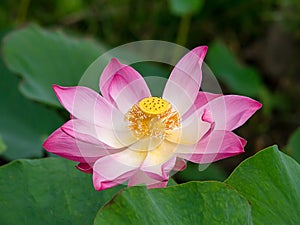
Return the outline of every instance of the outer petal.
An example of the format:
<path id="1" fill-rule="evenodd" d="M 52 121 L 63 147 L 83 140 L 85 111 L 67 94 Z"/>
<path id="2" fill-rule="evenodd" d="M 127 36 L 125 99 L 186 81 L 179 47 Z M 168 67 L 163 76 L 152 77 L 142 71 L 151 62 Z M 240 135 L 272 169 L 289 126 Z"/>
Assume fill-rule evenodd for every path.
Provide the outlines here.
<path id="1" fill-rule="evenodd" d="M 202 78 L 201 66 L 208 48 L 205 46 L 201 46 L 194 49 L 185 55 L 177 64 L 174 68 L 170 76 L 163 93 L 163 98 L 169 101 L 174 106 L 181 116 L 192 106 L 196 98 L 199 91 Z"/>
<path id="2" fill-rule="evenodd" d="M 200 140 L 198 144 L 191 148 L 191 146 L 184 146 L 182 145 L 178 147 L 177 152 L 177 156 L 193 162 L 202 164 L 209 163 L 225 158 L 233 156 L 244 152 L 244 146 L 246 145 L 246 141 L 233 133 L 229 131 L 222 131 L 215 130 L 211 134 L 207 136 L 202 140 Z"/>
<path id="3" fill-rule="evenodd" d="M 150 177 L 158 181 L 167 180 L 169 176 L 169 172 L 174 168 L 176 161 L 176 155 L 175 157 L 174 153 L 176 150 L 177 146 L 178 145 L 167 141 L 164 141 L 159 147 L 153 150 L 148 152 L 147 156 L 144 161 L 140 169 L 144 172 Z"/>
<path id="4" fill-rule="evenodd" d="M 139 152 L 133 151 L 129 149 L 124 150 L 124 151 L 114 154 L 106 156 L 98 160 L 94 165 L 93 170 L 94 170 L 93 177 L 94 186 L 96 190 L 101 190 L 115 186 L 124 182 L 135 174 L 142 163 L 146 156 L 146 152 Z"/>
<path id="5" fill-rule="evenodd" d="M 101 76 L 100 81 L 100 90 L 103 96 L 113 104 L 115 104 L 124 114 L 128 112 L 131 107 L 142 99 L 151 96 L 151 94 L 145 81 L 141 75 L 135 70 L 131 67 L 120 63 L 116 58 L 113 58 L 104 70 Z"/>
<path id="6" fill-rule="evenodd" d="M 89 162 L 94 162 L 98 159 L 102 157 L 118 150 L 108 149 L 105 146 L 98 143 L 97 145 L 92 144 L 77 140 L 68 135 L 59 128 L 50 135 L 44 143 L 43 146 L 46 150 L 50 152 L 65 158 L 75 161 L 84 163 Z"/>
<path id="7" fill-rule="evenodd" d="M 93 164 L 83 163 L 79 163 L 76 167 L 77 169 L 83 172 L 88 174 L 92 174 L 93 172 Z"/>
<path id="8" fill-rule="evenodd" d="M 186 162 L 185 160 L 180 158 L 176 158 L 176 162 L 174 167 L 173 170 L 176 171 L 181 171 L 185 170 L 187 165 L 186 166 Z"/>
<path id="9" fill-rule="evenodd" d="M 139 185 L 144 184 L 148 187 L 146 188 L 162 188 L 167 186 L 168 180 L 164 180 L 162 181 L 153 179 L 148 176 L 143 172 L 142 171 L 138 171 L 135 175 L 130 178 L 129 181 L 128 185 L 129 187 Z"/>
<path id="10" fill-rule="evenodd" d="M 156 183 L 150 184 L 147 185 L 147 188 L 165 188 L 167 186 L 168 182 L 168 180 L 164 180 L 159 182 L 157 181 Z"/>
<path id="11" fill-rule="evenodd" d="M 137 139 L 130 133 L 128 129 L 121 130 L 104 128 L 96 125 L 91 124 L 82 120 L 74 119 L 64 124 L 61 129 L 66 133 L 76 139 L 87 142 L 95 144 L 98 142 L 104 143 L 104 144 L 113 148 L 123 148 L 137 141 Z"/>
<path id="12" fill-rule="evenodd" d="M 70 112 L 72 118 L 76 118 L 87 121 L 87 122 L 94 123 L 100 126 L 105 127 L 112 127 L 112 105 L 104 99 L 104 98 L 94 91 L 88 88 L 79 86 L 73 87 L 62 87 L 57 85 L 53 85 L 54 91 L 62 105 Z"/>
<path id="13" fill-rule="evenodd" d="M 166 139 L 169 141 L 180 144 L 189 144 L 191 145 L 197 143 L 207 132 L 210 129 L 211 125 L 210 123 L 202 120 L 202 118 L 201 114 L 204 114 L 202 113 L 197 113 L 199 112 L 192 114 L 189 118 L 185 119 L 182 123 L 182 127 L 181 128 L 169 131 L 167 133 Z"/>
<path id="14" fill-rule="evenodd" d="M 211 113 L 211 117 L 215 124 L 215 130 L 227 130 L 231 131 L 239 127 L 245 123 L 259 108 L 261 108 L 262 104 L 250 98 L 244 96 L 232 95 L 225 95 L 213 99 L 206 104 L 200 109 L 206 109 Z"/>

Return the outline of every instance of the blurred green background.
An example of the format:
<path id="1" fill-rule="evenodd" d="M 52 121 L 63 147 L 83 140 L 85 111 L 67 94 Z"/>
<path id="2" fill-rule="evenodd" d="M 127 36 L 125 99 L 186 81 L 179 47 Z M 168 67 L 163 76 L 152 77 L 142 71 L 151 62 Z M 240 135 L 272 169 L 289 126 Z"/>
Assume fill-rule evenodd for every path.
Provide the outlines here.
<path id="1" fill-rule="evenodd" d="M 225 94 L 239 94 L 249 96 L 263 102 L 263 108 L 242 127 L 235 132 L 248 140 L 245 154 L 212 164 L 208 169 L 191 164 L 186 171 L 176 174 L 177 181 L 216 179 L 223 180 L 243 159 L 272 144 L 278 144 L 280 148 L 300 161 L 300 132 L 299 128 L 300 64 L 300 2 L 296 0 L 217 0 L 213 1 L 197 0 L 163 0 L 159 1 L 129 0 L 2 0 L 0 4 L 0 34 L 2 41 L 0 71 L 0 153 L 1 164 L 20 158 L 36 158 L 48 156 L 41 146 L 45 138 L 68 118 L 67 113 L 52 102 L 51 82 L 67 85 L 75 85 L 86 68 L 95 58 L 107 49 L 137 40 L 154 39 L 178 43 L 190 49 L 200 45 L 209 45 L 209 50 L 205 61 L 217 77 Z M 145 73 L 158 68 L 144 67 Z M 170 68 L 160 67 L 168 73 Z M 204 170 L 201 174 L 197 170 Z M 33 23 L 38 25 L 28 25 Z M 14 33 L 6 36 L 10 32 Z"/>

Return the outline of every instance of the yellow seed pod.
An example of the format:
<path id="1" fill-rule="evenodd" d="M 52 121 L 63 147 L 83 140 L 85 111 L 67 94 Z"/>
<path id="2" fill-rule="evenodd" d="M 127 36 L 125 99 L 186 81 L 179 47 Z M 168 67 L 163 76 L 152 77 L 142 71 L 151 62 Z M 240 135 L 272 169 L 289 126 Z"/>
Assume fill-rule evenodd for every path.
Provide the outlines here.
<path id="1" fill-rule="evenodd" d="M 170 107 L 170 103 L 165 100 L 161 99 L 163 98 L 153 97 L 148 97 L 150 98 L 145 98 L 140 101 L 139 104 L 139 108 L 145 113 L 155 115 L 161 114 L 168 110 Z"/>

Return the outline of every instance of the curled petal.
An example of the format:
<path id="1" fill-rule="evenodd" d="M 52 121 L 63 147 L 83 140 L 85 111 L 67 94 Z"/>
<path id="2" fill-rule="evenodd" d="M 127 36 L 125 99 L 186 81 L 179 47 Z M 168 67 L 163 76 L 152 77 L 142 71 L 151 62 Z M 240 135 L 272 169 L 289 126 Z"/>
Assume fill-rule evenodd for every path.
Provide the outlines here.
<path id="1" fill-rule="evenodd" d="M 177 63 L 172 72 L 165 87 L 162 97 L 170 102 L 174 106 L 181 116 L 192 106 L 197 96 L 199 91 L 202 78 L 202 73 L 201 69 L 204 58 L 207 51 L 207 46 L 201 46 L 194 49 L 188 53 Z"/>
<path id="2" fill-rule="evenodd" d="M 141 75 L 135 70 L 131 67 L 120 63 L 116 58 L 113 58 L 104 70 L 101 76 L 100 81 L 100 90 L 103 96 L 113 104 L 117 106 L 120 111 L 124 113 L 124 114 L 128 112 L 131 107 L 142 99 L 151 96 L 149 89 L 145 81 Z"/>
<path id="3" fill-rule="evenodd" d="M 108 128 L 112 126 L 112 105 L 106 100 L 96 92 L 88 88 L 79 86 L 73 87 L 65 87 L 54 85 L 53 86 L 54 91 L 62 105 L 70 112 L 71 118 L 75 118 L 83 120 L 92 123 L 96 124 L 103 127 L 108 127 Z"/>
<path id="4" fill-rule="evenodd" d="M 77 169 L 83 172 L 88 174 L 92 174 L 93 172 L 93 164 L 83 163 L 79 163 L 76 167 Z"/>
<path id="5" fill-rule="evenodd" d="M 94 186 L 96 190 L 102 190 L 111 187 L 115 186 L 124 182 L 134 175 L 138 170 L 138 169 L 142 163 L 146 156 L 146 152 L 138 152 L 128 149 L 115 154 L 108 155 L 96 161 L 93 168 L 93 180 Z"/>
<path id="6" fill-rule="evenodd" d="M 177 151 L 177 156 L 184 159 L 197 163 L 202 164 L 210 163 L 225 158 L 240 154 L 244 152 L 244 146 L 246 145 L 246 141 L 232 132 L 230 131 L 224 131 L 216 130 L 211 132 L 212 133 L 201 140 L 196 145 L 192 146 L 186 146 L 182 145 L 178 146 Z"/>
<path id="7" fill-rule="evenodd" d="M 47 151 L 65 158 L 75 161 L 83 163 L 89 162 L 88 163 L 94 162 L 98 159 L 104 156 L 118 151 L 114 149 L 106 149 L 105 145 L 101 145 L 101 143 L 95 144 L 97 145 L 78 140 L 68 135 L 59 128 L 50 135 L 44 143 L 43 146 Z"/>
<path id="8" fill-rule="evenodd" d="M 199 109 L 200 110 L 204 109 L 210 111 L 212 120 L 215 122 L 215 130 L 227 130 L 231 131 L 239 127 L 245 123 L 259 108 L 261 108 L 262 104 L 250 98 L 244 96 L 232 95 L 225 95 L 213 99 Z"/>
<path id="9" fill-rule="evenodd" d="M 180 158 L 176 158 L 176 162 L 173 169 L 175 171 L 181 171 L 185 170 L 187 165 L 186 164 L 186 160 Z"/>
<path id="10" fill-rule="evenodd" d="M 127 175 L 128 177 L 125 176 L 122 178 L 110 181 L 108 180 L 106 180 L 106 178 L 101 176 L 101 175 L 96 172 L 93 171 L 93 182 L 95 190 L 99 191 L 114 187 L 119 185 L 125 182 L 131 175 L 131 173 L 128 173 Z"/>

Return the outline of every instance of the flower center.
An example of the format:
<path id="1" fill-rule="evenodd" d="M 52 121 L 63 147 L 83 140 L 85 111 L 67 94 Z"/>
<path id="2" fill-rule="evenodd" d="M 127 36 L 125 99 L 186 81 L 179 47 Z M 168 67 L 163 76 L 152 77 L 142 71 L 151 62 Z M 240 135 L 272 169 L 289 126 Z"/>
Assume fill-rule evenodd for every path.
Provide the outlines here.
<path id="1" fill-rule="evenodd" d="M 145 113 L 154 115 L 158 115 L 163 113 L 169 109 L 170 105 L 170 103 L 160 98 L 156 97 L 151 97 L 141 100 L 138 104 L 140 109 Z"/>
<path id="2" fill-rule="evenodd" d="M 165 100 L 161 98 L 155 97 L 148 97 L 150 98 L 145 98 L 141 100 L 138 104 L 133 105 L 129 112 L 127 113 L 126 118 L 129 122 L 129 128 L 132 130 L 136 137 L 140 138 L 147 137 L 153 137 L 157 138 L 164 139 L 165 135 L 166 135 L 166 131 L 175 129 L 180 127 L 180 117 L 178 111 L 174 110 L 170 103 Z"/>

